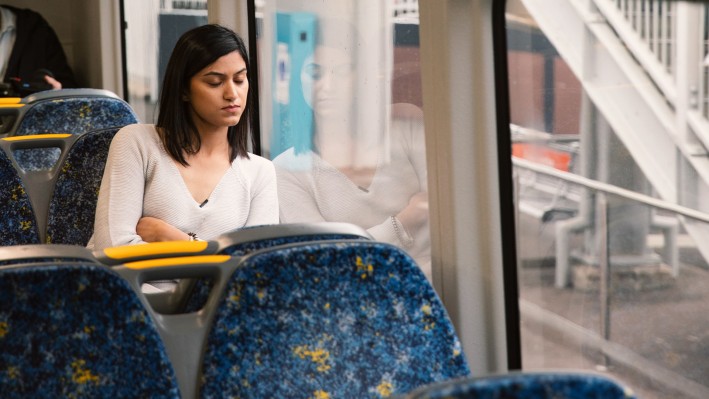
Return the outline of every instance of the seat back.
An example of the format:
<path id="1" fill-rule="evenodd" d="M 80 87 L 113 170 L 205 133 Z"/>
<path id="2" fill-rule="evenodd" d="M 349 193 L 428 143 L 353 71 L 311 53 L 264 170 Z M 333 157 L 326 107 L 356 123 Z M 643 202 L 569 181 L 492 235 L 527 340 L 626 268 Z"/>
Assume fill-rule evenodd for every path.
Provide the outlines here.
<path id="1" fill-rule="evenodd" d="M 403 250 L 388 244 L 364 240 L 332 240 L 287 245 L 261 250 L 246 256 L 234 271 L 218 306 L 207 341 L 202 369 L 202 396 L 207 398 L 228 397 L 252 398 L 267 397 L 309 397 L 354 398 L 390 395 L 409 391 L 419 386 L 470 374 L 458 339 L 442 304 L 423 274 L 411 258 Z"/>
<path id="2" fill-rule="evenodd" d="M 216 254 L 217 248 L 217 243 L 212 241 L 172 241 L 166 242 L 149 243 L 144 245 L 130 245 L 108 248 L 95 252 L 94 256 L 103 264 L 110 266 L 116 266 L 140 261 L 157 260 L 168 258 L 184 258 Z M 186 279 L 174 280 L 175 276 L 171 276 L 168 281 L 158 283 L 161 287 L 156 287 L 149 293 L 141 293 L 156 313 L 165 314 L 190 313 L 185 311 L 186 303 L 192 294 L 195 283 L 194 279 Z M 202 307 L 211 293 L 205 289 L 202 293 L 203 297 Z"/>
<path id="3" fill-rule="evenodd" d="M 88 132 L 78 137 L 54 171 L 53 180 L 53 192 L 47 205 L 45 242 L 49 243 L 66 244 L 85 246 L 93 233 L 95 211 L 98 199 L 98 195 L 111 141 L 121 127 L 113 127 Z"/>
<path id="4" fill-rule="evenodd" d="M 576 399 L 631 399 L 636 397 L 633 391 L 623 384 L 605 375 L 583 371 L 585 372 L 514 372 L 507 374 L 473 378 L 468 377 L 422 387 L 406 395 L 400 397 L 400 399 L 452 399 L 461 398 L 512 399 L 541 398 Z"/>
<path id="5" fill-rule="evenodd" d="M 327 222 L 319 223 L 305 223 L 262 225 L 243 228 L 222 235 L 216 239 L 218 247 L 217 253 L 235 256 L 243 256 L 261 249 L 292 243 L 326 240 L 357 239 L 372 240 L 371 235 L 361 227 L 349 223 Z M 210 281 L 204 280 L 196 280 L 192 292 L 186 300 L 184 311 L 188 312 L 199 310 L 204 304 L 212 287 Z"/>
<path id="6" fill-rule="evenodd" d="M 0 145 L 18 174 L 31 203 L 36 220 L 40 243 L 56 243 L 86 246 L 93 231 L 94 215 L 101 181 L 111 140 L 119 128 L 115 127 L 88 132 L 81 135 L 61 134 L 51 134 L 7 137 L 0 140 Z M 51 149 L 59 150 L 59 159 L 52 160 L 49 168 L 28 168 L 18 162 L 17 155 L 25 151 Z M 35 155 L 40 153 L 30 152 Z"/>
<path id="7" fill-rule="evenodd" d="M 162 250 L 161 243 L 140 245 L 134 247 L 144 247 L 148 260 L 137 260 L 114 266 L 114 270 L 129 282 L 154 319 L 176 374 L 182 398 L 197 398 L 202 354 L 207 334 L 210 328 L 217 305 L 229 277 L 238 264 L 238 259 L 227 255 L 199 255 L 213 250 L 211 244 L 202 248 L 194 246 L 198 243 L 184 242 L 185 247 L 195 247 L 194 256 L 169 257 L 168 253 L 174 249 L 164 252 L 162 258 L 156 257 Z M 152 293 L 143 290 L 144 285 L 152 281 L 179 280 L 187 280 L 207 277 L 215 283 L 204 308 L 196 312 L 179 313 L 163 312 L 153 305 Z M 129 255 L 125 258 L 139 259 L 141 248 Z M 172 295 L 180 296 L 179 290 Z M 157 250 L 150 250 L 152 245 Z"/>
<path id="8" fill-rule="evenodd" d="M 65 253 L 59 255 L 52 253 L 50 248 L 44 252 L 45 260 L 30 260 L 26 263 L 0 267 L 0 354 L 0 391 L 4 397 L 130 397 L 177 398 L 179 394 L 173 370 L 152 319 L 128 283 L 111 269 L 90 260 L 82 253 L 76 255 L 80 260 L 67 262 Z M 11 252 L 13 248 L 4 248 L 3 256 Z"/>
<path id="9" fill-rule="evenodd" d="M 97 89 L 63 89 L 39 92 L 23 98 L 18 102 L 9 102 L 0 104 L 0 134 L 6 137 L 48 134 L 81 134 L 91 131 L 109 128 L 119 128 L 139 121 L 131 106 L 110 91 Z M 60 148 L 30 148 L 15 152 L 14 156 L 18 164 L 25 170 L 30 171 L 49 170 L 56 164 L 61 154 Z"/>
<path id="10" fill-rule="evenodd" d="M 138 117 L 129 105 L 112 92 L 106 90 L 92 89 L 65 89 L 40 92 L 22 99 L 24 107 L 18 108 L 19 114 L 15 123 L 8 133 L 9 136 L 51 133 L 62 133 L 79 134 L 94 130 L 115 127 L 120 127 L 138 122 Z"/>
<path id="11" fill-rule="evenodd" d="M 319 223 L 305 223 L 262 225 L 243 228 L 225 234 L 215 239 L 219 245 L 218 252 L 235 256 L 242 256 L 261 249 L 290 243 L 337 239 L 372 239 L 371 235 L 361 227 L 348 223 L 326 222 Z"/>
<path id="12" fill-rule="evenodd" d="M 32 204 L 25 185 L 12 158 L 11 153 L 0 145 L 0 246 L 40 243 L 39 229 Z"/>

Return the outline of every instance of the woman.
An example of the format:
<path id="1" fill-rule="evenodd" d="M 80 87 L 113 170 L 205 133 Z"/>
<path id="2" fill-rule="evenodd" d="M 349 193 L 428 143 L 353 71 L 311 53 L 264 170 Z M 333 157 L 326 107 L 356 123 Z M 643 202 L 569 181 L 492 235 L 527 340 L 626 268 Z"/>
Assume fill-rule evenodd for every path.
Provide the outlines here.
<path id="1" fill-rule="evenodd" d="M 403 248 L 413 257 L 424 272 L 430 277 L 430 247 L 426 163 L 422 111 L 412 104 L 395 104 L 390 107 L 390 119 L 381 130 L 360 128 L 361 120 L 357 112 L 358 87 L 374 81 L 379 77 L 358 73 L 352 48 L 359 48 L 358 37 L 346 22 L 322 20 L 320 24 L 320 42 L 315 48 L 312 59 L 306 60 L 301 78 L 306 102 L 312 107 L 314 119 L 314 131 L 310 148 L 291 147 L 274 158 L 277 172 L 281 223 L 333 221 L 353 223 L 366 229 L 376 240 L 390 243 Z M 377 102 L 376 98 L 369 97 L 369 102 Z"/>
<path id="2" fill-rule="evenodd" d="M 161 241 L 211 239 L 226 232 L 245 226 L 278 223 L 278 206 L 275 169 L 270 161 L 247 152 L 252 104 L 249 100 L 248 57 L 243 40 L 233 31 L 218 25 L 204 25 L 186 32 L 177 42 L 167 66 L 161 96 L 157 125 L 139 124 L 126 126 L 117 133 L 111 145 L 98 199 L 93 238 L 88 247 L 97 250 L 113 246 Z"/>

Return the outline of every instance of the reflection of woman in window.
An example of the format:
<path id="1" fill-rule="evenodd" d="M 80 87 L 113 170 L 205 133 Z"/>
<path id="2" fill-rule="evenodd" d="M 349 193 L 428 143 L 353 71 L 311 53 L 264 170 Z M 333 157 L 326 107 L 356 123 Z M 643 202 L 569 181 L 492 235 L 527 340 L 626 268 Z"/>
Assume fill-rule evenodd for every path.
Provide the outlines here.
<path id="1" fill-rule="evenodd" d="M 98 199 L 94 235 L 89 245 L 97 249 L 113 246 L 157 241 L 211 239 L 223 233 L 245 226 L 278 223 L 275 167 L 267 159 L 247 153 L 250 111 L 253 101 L 249 100 L 248 58 L 244 42 L 232 30 L 216 25 L 206 25 L 188 31 L 178 41 L 168 63 L 160 101 L 160 109 L 157 125 L 135 124 L 122 128 L 112 141 Z"/>
<path id="2" fill-rule="evenodd" d="M 305 62 L 302 79 L 314 113 L 313 150 L 291 148 L 275 158 L 279 189 L 280 216 L 283 223 L 326 221 L 349 222 L 366 228 L 375 239 L 394 244 L 406 249 L 427 273 L 430 266 L 426 171 L 423 126 L 420 109 L 410 104 L 396 104 L 392 106 L 388 140 L 378 140 L 390 144 L 369 146 L 358 141 L 355 101 L 366 102 L 367 98 L 356 98 L 355 86 L 376 80 L 377 76 L 362 76 L 356 71 L 352 48 L 345 39 L 332 46 L 343 33 L 330 31 L 332 35 L 322 37 L 327 43 L 316 46 L 312 62 Z M 312 86 L 312 97 L 306 90 Z"/>

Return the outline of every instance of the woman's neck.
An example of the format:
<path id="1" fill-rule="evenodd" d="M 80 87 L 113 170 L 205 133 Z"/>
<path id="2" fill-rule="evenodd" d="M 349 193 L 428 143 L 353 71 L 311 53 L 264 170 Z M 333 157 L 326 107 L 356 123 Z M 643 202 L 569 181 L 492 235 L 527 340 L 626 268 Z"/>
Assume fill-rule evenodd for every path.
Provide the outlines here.
<path id="1" fill-rule="evenodd" d="M 211 126 L 199 123 L 199 121 L 195 121 L 195 127 L 200 139 L 200 148 L 198 152 L 207 155 L 216 153 L 220 153 L 229 148 L 228 137 L 228 127 L 224 126 Z"/>

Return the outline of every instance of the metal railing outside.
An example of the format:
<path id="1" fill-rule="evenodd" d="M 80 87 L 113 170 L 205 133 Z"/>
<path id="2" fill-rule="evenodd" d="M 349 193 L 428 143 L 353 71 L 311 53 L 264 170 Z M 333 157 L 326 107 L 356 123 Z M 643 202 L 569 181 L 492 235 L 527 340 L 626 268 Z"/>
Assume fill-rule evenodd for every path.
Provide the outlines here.
<path id="1" fill-rule="evenodd" d="M 557 179 L 562 183 L 577 185 L 582 189 L 593 193 L 595 208 L 594 217 L 599 273 L 599 293 L 600 313 L 598 330 L 592 331 L 577 325 L 520 297 L 520 308 L 522 313 L 534 319 L 543 320 L 552 329 L 563 330 L 564 334 L 574 337 L 585 345 L 597 348 L 601 353 L 605 362 L 612 360 L 626 365 L 655 381 L 693 398 L 708 397 L 709 388 L 670 371 L 646 359 L 627 348 L 610 340 L 611 322 L 611 263 L 608 238 L 608 197 L 612 196 L 650 207 L 688 220 L 709 223 L 709 214 L 632 191 L 516 157 L 511 157 L 517 179 L 520 171 L 538 174 Z M 515 199 L 518 210 L 520 200 L 517 196 Z"/>

